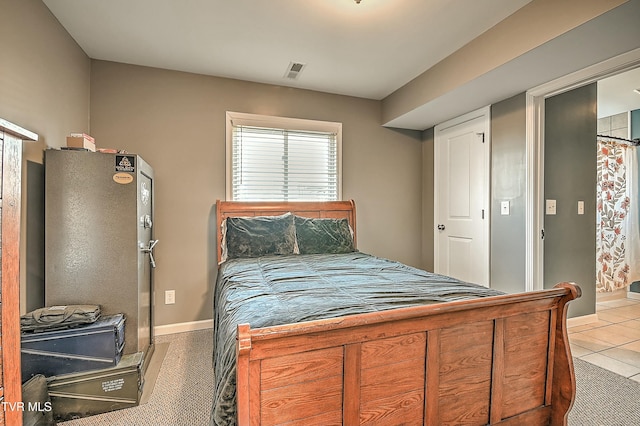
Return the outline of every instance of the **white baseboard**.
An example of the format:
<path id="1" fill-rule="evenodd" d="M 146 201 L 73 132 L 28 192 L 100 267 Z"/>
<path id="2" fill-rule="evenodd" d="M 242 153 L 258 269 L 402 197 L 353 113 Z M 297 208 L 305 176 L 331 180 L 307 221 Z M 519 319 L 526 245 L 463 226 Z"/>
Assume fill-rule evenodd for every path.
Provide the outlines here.
<path id="1" fill-rule="evenodd" d="M 627 297 L 628 292 L 626 288 L 615 290 L 611 292 L 606 292 L 596 293 L 596 303 L 623 299 Z"/>
<path id="2" fill-rule="evenodd" d="M 631 291 L 627 291 L 626 296 L 628 298 L 636 300 L 640 300 L 640 293 L 635 292 Z"/>
<path id="3" fill-rule="evenodd" d="M 155 336 L 159 336 L 163 335 L 179 333 L 206 329 L 213 328 L 213 319 L 208 319 L 210 320 L 205 320 L 189 322 L 155 326 L 154 331 Z"/>
<path id="4" fill-rule="evenodd" d="M 596 322 L 598 321 L 598 317 L 597 314 L 589 314 L 591 315 L 586 315 L 567 319 L 567 327 L 572 327 L 584 325 Z"/>

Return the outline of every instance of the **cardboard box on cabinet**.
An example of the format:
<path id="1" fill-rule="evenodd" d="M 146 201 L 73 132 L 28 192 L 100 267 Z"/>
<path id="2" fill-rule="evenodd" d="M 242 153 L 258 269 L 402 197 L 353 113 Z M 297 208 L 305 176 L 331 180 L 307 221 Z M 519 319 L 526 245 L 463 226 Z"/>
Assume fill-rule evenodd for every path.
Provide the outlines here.
<path id="1" fill-rule="evenodd" d="M 86 134 L 80 133 L 73 133 L 66 137 L 66 146 L 69 148 L 86 149 L 95 153 L 96 149 L 95 142 L 94 138 Z"/>

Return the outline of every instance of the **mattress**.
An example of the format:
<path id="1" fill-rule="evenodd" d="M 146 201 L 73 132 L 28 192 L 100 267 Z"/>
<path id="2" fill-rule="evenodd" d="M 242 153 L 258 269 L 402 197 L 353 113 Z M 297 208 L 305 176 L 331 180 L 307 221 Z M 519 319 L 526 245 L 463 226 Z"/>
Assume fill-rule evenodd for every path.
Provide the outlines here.
<path id="1" fill-rule="evenodd" d="M 424 271 L 396 262 L 359 252 L 339 254 L 322 254 L 275 256 L 229 260 L 221 265 L 218 274 L 214 298 L 214 359 L 215 389 L 210 425 L 235 425 L 235 351 L 237 324 L 248 323 L 253 328 L 265 327 L 429 304 L 499 295 L 503 293 L 474 284 L 463 282 L 453 278 Z"/>

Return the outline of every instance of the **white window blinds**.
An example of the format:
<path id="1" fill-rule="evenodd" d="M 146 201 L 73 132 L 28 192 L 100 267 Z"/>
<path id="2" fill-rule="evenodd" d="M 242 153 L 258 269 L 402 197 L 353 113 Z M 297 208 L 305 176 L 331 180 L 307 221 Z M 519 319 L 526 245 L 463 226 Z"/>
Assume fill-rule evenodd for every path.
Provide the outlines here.
<path id="1" fill-rule="evenodd" d="M 339 177 L 338 134 L 334 131 L 298 130 L 231 123 L 231 132 L 230 175 L 230 190 L 232 199 L 238 201 L 280 200 L 287 201 L 313 201 L 338 200 L 340 195 L 339 186 Z"/>

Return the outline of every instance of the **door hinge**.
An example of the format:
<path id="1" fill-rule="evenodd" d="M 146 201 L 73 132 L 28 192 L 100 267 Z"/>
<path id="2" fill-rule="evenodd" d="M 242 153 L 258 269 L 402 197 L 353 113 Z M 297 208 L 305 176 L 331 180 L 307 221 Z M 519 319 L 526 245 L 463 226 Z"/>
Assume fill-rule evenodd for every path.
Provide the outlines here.
<path id="1" fill-rule="evenodd" d="M 481 142 L 484 143 L 485 143 L 485 133 L 483 132 L 479 132 L 475 134 L 478 136 L 481 136 Z"/>
<path id="2" fill-rule="evenodd" d="M 481 218 L 484 219 L 485 215 L 485 211 L 486 210 L 482 209 L 481 214 Z"/>
<path id="3" fill-rule="evenodd" d="M 545 233 L 543 228 L 541 231 L 541 238 L 543 241 L 545 237 Z"/>

